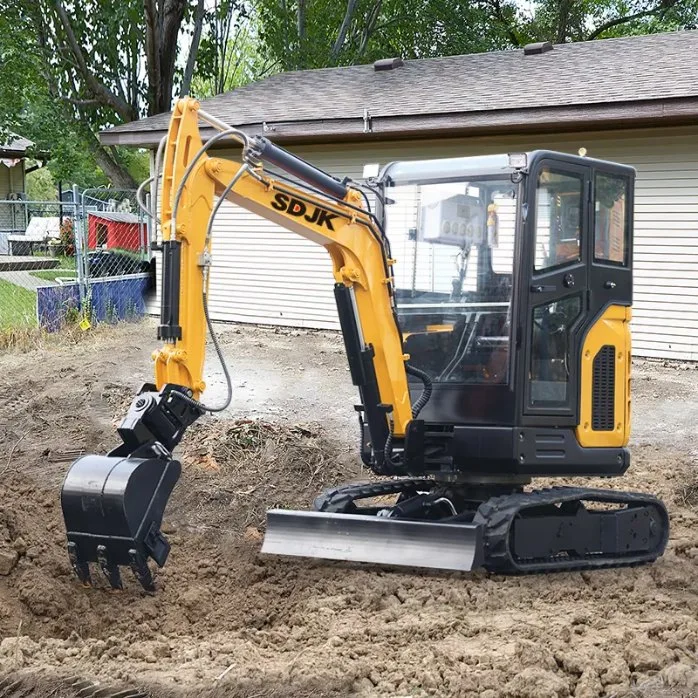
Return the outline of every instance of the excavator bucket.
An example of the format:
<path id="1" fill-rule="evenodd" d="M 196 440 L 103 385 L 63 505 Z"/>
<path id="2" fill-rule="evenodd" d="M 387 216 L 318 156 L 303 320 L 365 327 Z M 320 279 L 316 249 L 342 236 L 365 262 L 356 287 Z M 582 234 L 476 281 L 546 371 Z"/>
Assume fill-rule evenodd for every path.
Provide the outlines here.
<path id="1" fill-rule="evenodd" d="M 274 509 L 267 512 L 267 526 L 261 553 L 281 555 L 445 570 L 468 571 L 481 567 L 484 559 L 482 527 L 475 524 L 426 522 L 367 515 Z"/>
<path id="2" fill-rule="evenodd" d="M 181 472 L 180 462 L 169 458 L 101 456 L 88 455 L 78 459 L 71 467 L 62 486 L 61 501 L 67 533 L 69 557 L 74 570 L 84 585 L 91 582 L 89 563 L 97 562 L 113 589 L 122 587 L 119 565 L 130 566 L 136 578 L 146 590 L 152 591 L 155 587 L 146 561 L 151 557 L 161 568 L 165 563 L 171 547 L 160 530 L 163 514 L 168 500 Z"/>

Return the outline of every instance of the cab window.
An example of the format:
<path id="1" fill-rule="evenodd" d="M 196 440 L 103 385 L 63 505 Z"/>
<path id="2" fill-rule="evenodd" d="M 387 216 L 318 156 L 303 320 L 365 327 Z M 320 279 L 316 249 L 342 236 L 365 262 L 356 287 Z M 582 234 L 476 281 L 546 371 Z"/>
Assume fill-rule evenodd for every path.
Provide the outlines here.
<path id="1" fill-rule="evenodd" d="M 629 183 L 627 177 L 605 173 L 597 173 L 595 177 L 594 244 L 594 257 L 596 261 L 621 265 L 627 265 L 628 249 L 628 193 Z"/>
<path id="2" fill-rule="evenodd" d="M 536 197 L 536 219 L 534 267 L 537 273 L 581 261 L 581 239 L 583 188 L 584 184 L 582 177 L 575 174 L 556 172 L 548 168 L 543 168 L 538 177 Z"/>

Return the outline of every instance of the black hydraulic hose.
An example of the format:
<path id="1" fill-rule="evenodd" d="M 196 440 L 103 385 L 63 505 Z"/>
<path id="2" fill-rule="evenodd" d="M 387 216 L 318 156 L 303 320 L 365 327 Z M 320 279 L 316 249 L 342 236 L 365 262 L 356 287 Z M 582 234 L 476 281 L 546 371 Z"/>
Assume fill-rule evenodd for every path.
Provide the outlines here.
<path id="1" fill-rule="evenodd" d="M 417 418 L 419 414 L 431 397 L 433 390 L 433 383 L 429 375 L 424 371 L 409 364 L 405 364 L 406 372 L 420 379 L 424 386 L 422 393 L 415 403 L 412 406 L 412 415 L 413 419 Z"/>
<path id="2" fill-rule="evenodd" d="M 422 381 L 424 387 L 421 395 L 412 406 L 412 415 L 413 419 L 417 418 L 419 414 L 431 397 L 433 390 L 433 383 L 429 375 L 424 371 L 406 363 L 405 366 L 406 372 L 418 378 Z M 402 465 L 392 459 L 392 450 L 393 432 L 391 430 L 386 440 L 383 453 L 384 457 L 384 461 L 393 467 L 399 467 Z"/>

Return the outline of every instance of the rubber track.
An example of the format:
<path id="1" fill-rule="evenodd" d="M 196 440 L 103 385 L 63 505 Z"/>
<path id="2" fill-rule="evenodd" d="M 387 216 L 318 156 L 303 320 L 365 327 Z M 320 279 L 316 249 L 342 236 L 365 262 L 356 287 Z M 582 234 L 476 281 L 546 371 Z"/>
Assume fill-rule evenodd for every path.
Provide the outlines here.
<path id="1" fill-rule="evenodd" d="M 505 574 L 521 574 L 541 572 L 576 571 L 638 565 L 654 561 L 664 552 L 669 536 L 669 518 L 665 507 L 658 498 L 645 494 L 594 488 L 555 487 L 535 491 L 492 497 L 479 506 L 473 522 L 482 525 L 485 532 L 484 553 L 484 567 L 490 571 Z M 656 547 L 645 552 L 624 553 L 620 551 L 614 555 L 596 555 L 577 559 L 558 556 L 530 561 L 517 561 L 512 554 L 509 545 L 511 527 L 519 513 L 527 508 L 554 505 L 573 501 L 590 501 L 613 504 L 623 504 L 654 508 L 662 527 Z M 326 490 L 313 501 L 315 510 L 330 513 L 362 513 L 361 509 L 352 509 L 355 500 L 419 490 L 431 490 L 440 483 L 430 479 L 405 479 L 378 482 L 367 482 L 341 486 Z"/>
<path id="2" fill-rule="evenodd" d="M 652 562 L 664 552 L 669 536 L 669 517 L 663 503 L 655 497 L 646 494 L 589 488 L 556 487 L 547 489 L 490 498 L 480 506 L 474 520 L 485 527 L 485 568 L 493 572 L 508 574 L 520 574 L 542 572 L 575 571 L 637 565 Z M 662 528 L 657 546 L 645 552 L 625 554 L 621 552 L 613 556 L 597 556 L 573 559 L 556 557 L 523 562 L 515 560 L 509 547 L 511 527 L 518 513 L 527 508 L 558 504 L 573 501 L 593 501 L 602 503 L 625 504 L 654 507 L 661 520 Z"/>

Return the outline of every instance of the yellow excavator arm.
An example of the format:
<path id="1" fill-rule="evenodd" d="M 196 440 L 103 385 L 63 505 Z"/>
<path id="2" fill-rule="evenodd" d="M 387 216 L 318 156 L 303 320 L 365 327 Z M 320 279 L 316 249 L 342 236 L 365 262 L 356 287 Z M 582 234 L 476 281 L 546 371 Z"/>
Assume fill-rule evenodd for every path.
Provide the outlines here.
<path id="1" fill-rule="evenodd" d="M 228 200 L 325 247 L 332 261 L 339 318 L 353 382 L 361 396 L 362 458 L 376 473 L 400 466 L 392 459 L 394 445 L 403 446 L 413 414 L 406 373 L 421 373 L 407 364 L 396 314 L 389 244 L 377 220 L 365 205 L 362 190 L 334 178 L 263 138 L 251 138 L 203 113 L 194 99 L 184 98 L 175 105 L 167 137 L 157 153 L 163 153 L 161 221 L 162 229 L 162 282 L 161 313 L 158 336 L 165 344 L 155 354 L 155 384 L 144 384 L 118 429 L 122 444 L 105 456 L 89 455 L 75 461 L 64 482 L 61 497 L 68 538 L 68 550 L 74 570 L 83 583 L 90 583 L 89 563 L 97 561 L 112 587 L 121 587 L 119 565 L 129 565 L 144 589 L 154 589 L 147 562 L 150 557 L 161 567 L 166 561 L 170 546 L 160 529 L 165 506 L 182 470 L 172 453 L 187 428 L 206 411 L 220 411 L 201 402 L 207 329 L 211 329 L 207 299 L 212 257 L 212 225 L 221 202 Z M 206 151 L 215 143 L 230 136 L 242 142 L 241 163 L 209 156 Z M 221 131 L 204 144 L 198 127 L 202 117 Z M 429 396 L 428 377 L 422 376 L 426 387 L 414 408 L 415 415 Z M 272 163 L 293 177 L 265 172 L 263 162 Z"/>
<path id="2" fill-rule="evenodd" d="M 190 388 L 196 399 L 205 388 L 203 377 L 206 329 L 203 298 L 208 282 L 212 248 L 209 221 L 218 195 L 324 247 L 330 255 L 336 284 L 350 290 L 355 306 L 363 343 L 371 348 L 381 403 L 392 408 L 393 435 L 402 437 L 412 416 L 400 330 L 396 322 L 390 266 L 395 262 L 390 258 L 379 226 L 364 207 L 362 193 L 353 187 L 341 187 L 347 192 L 343 200 L 330 199 L 272 176 L 259 165 L 253 166 L 204 154 L 195 160 L 203 145 L 199 131 L 198 102 L 186 97 L 176 104 L 166 143 L 162 193 L 162 232 L 164 245 L 178 244 L 179 269 L 178 300 L 179 317 L 174 329 L 165 327 L 174 320 L 165 316 L 161 333 L 167 341 L 154 358 L 157 389 L 172 383 Z M 165 273 L 176 274 L 177 270 L 166 265 Z M 277 279 L 280 286 L 284 284 L 284 274 Z M 236 235 L 235 229 L 225 234 Z"/>

